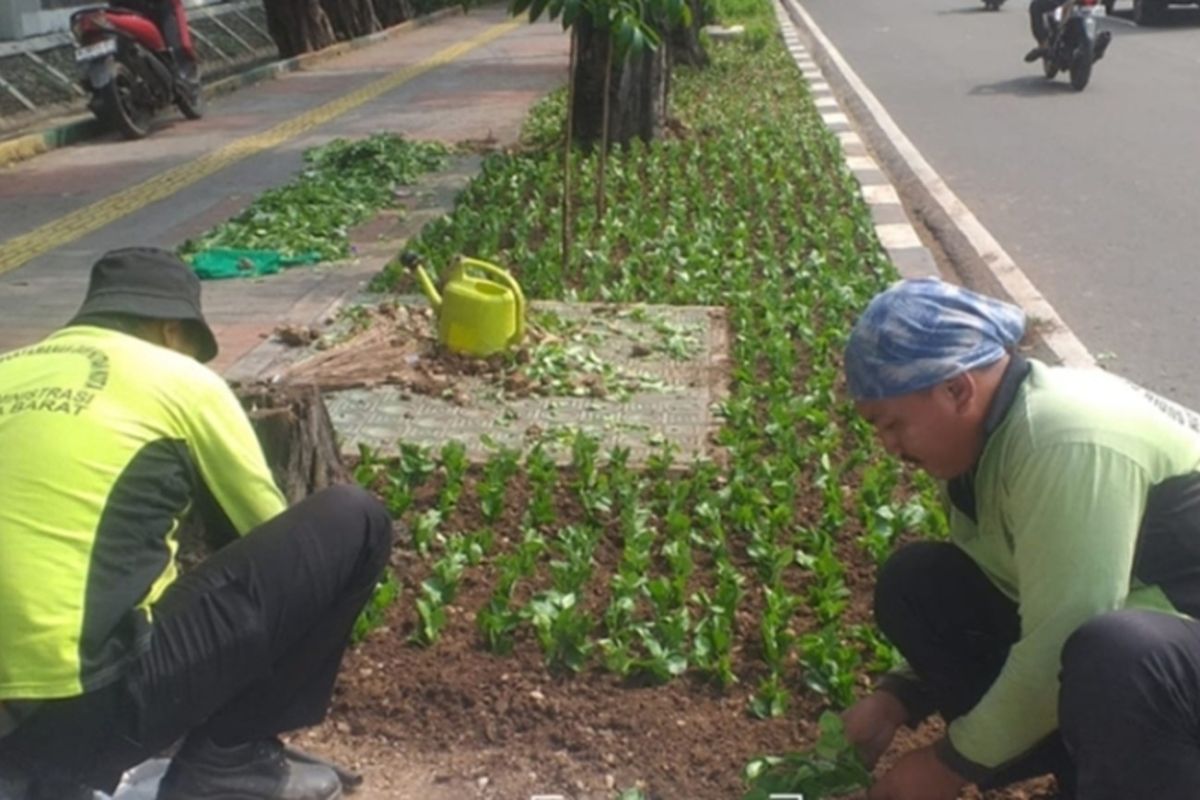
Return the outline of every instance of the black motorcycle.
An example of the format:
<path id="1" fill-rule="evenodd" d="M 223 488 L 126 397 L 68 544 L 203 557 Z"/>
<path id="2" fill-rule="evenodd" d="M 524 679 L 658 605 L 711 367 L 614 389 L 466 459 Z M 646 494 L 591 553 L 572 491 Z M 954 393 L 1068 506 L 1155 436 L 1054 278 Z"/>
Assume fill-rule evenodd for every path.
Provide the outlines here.
<path id="1" fill-rule="evenodd" d="M 1089 83 L 1094 63 L 1102 58 L 1111 39 L 1111 31 L 1097 32 L 1098 0 L 1070 0 L 1047 16 L 1051 34 L 1042 59 L 1046 79 L 1054 79 L 1061 71 L 1069 74 L 1071 87 L 1081 92 Z"/>

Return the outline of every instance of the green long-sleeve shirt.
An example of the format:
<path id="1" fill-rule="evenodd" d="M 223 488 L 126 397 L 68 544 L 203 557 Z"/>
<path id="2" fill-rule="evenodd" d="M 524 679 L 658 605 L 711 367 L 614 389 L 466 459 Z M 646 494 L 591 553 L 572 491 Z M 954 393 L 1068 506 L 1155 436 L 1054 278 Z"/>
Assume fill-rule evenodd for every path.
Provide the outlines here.
<path id="1" fill-rule="evenodd" d="M 951 723 L 942 752 L 967 773 L 987 773 L 1024 753 L 1057 727 L 1060 654 L 1066 640 L 1084 621 L 1105 612 L 1128 607 L 1180 612 L 1179 598 L 1196 589 L 1195 582 L 1168 573 L 1187 573 L 1185 561 L 1200 567 L 1200 478 L 1200 438 L 1153 407 L 1137 390 L 1104 372 L 1052 368 L 1035 361 L 989 436 L 974 473 L 975 518 L 951 505 L 951 540 L 971 556 L 993 583 L 1018 604 L 1022 631 L 995 683 L 971 711 Z M 1169 578 L 1172 601 L 1158 578 Z"/>
<path id="2" fill-rule="evenodd" d="M 221 378 L 191 358 L 122 333 L 89 326 L 64 328 L 37 345 L 0 355 L 0 701 L 70 697 L 109 684 L 148 644 L 152 606 L 175 577 L 175 532 L 201 490 L 209 491 L 238 532 L 245 533 L 284 510 L 285 502 L 275 485 L 251 426 L 235 396 Z"/>

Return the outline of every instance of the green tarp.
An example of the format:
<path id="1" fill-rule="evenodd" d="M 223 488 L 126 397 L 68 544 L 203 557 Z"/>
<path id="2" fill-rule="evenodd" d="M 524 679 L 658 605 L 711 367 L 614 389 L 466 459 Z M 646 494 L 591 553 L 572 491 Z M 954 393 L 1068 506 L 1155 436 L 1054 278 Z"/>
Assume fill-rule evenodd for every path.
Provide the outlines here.
<path id="1" fill-rule="evenodd" d="M 270 250 L 256 250 L 225 248 L 213 248 L 195 253 L 191 258 L 192 266 L 199 277 L 204 280 L 263 276 L 277 273 L 283 269 L 295 266 L 316 263 L 321 260 L 319 254 L 311 252 L 286 255 L 278 251 Z"/>

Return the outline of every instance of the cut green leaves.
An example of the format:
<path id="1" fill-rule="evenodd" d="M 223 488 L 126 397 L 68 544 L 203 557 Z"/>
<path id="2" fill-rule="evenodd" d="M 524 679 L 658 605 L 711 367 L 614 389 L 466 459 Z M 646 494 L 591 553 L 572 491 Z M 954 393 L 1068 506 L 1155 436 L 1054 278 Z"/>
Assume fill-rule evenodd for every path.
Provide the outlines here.
<path id="1" fill-rule="evenodd" d="M 412 142 L 393 134 L 379 134 L 357 141 L 338 139 L 305 152 L 303 172 L 290 183 L 264 193 L 240 214 L 181 247 L 183 257 L 211 247 L 274 250 L 289 256 L 315 251 L 324 260 L 334 260 L 350 256 L 349 229 L 369 219 L 377 210 L 396 205 L 395 189 L 414 182 L 420 175 L 443 166 L 448 150 L 439 143 Z"/>

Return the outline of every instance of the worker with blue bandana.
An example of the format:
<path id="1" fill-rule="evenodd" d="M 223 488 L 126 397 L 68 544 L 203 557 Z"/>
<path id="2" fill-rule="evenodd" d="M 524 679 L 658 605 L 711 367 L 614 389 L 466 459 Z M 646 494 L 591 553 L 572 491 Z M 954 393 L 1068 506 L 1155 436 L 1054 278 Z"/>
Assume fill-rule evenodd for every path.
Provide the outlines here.
<path id="1" fill-rule="evenodd" d="M 898 549 L 879 570 L 874 599 L 875 621 L 907 661 L 844 714 L 847 735 L 873 767 L 899 730 L 938 711 L 947 731 L 937 742 L 901 755 L 868 792 L 869 800 L 953 800 L 969 782 L 988 789 L 1049 772 L 1057 777 L 1061 797 L 1079 800 L 1195 800 L 1200 780 L 1200 436 L 1163 413 L 1140 390 L 1103 371 L 1052 367 L 1018 352 L 1026 321 L 1018 308 L 935 279 L 902 280 L 874 298 L 850 333 L 844 367 L 854 403 L 890 453 L 942 480 L 950 524 L 949 541 L 918 542 Z"/>

